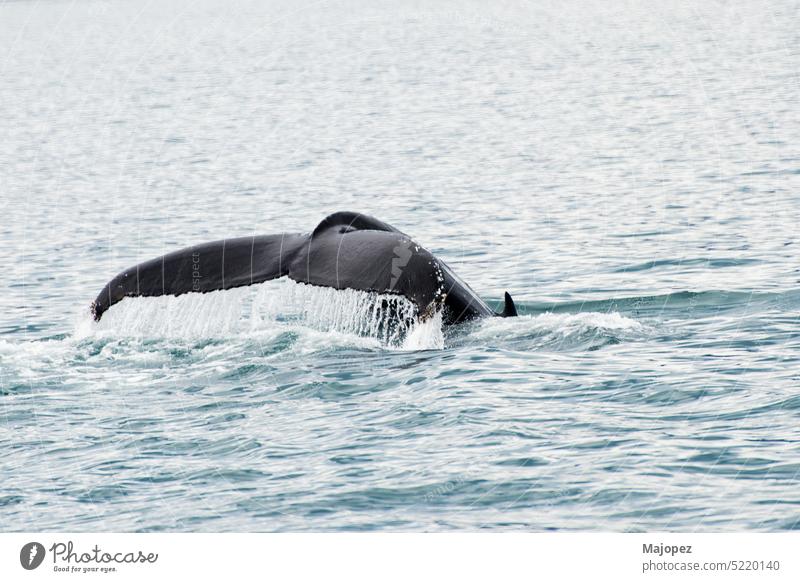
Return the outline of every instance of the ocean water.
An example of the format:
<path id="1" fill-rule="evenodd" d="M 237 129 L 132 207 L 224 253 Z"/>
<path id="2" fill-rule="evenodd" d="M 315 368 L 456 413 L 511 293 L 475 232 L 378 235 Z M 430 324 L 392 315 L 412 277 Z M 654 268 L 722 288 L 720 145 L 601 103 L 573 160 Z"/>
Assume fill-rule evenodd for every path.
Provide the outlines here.
<path id="1" fill-rule="evenodd" d="M 454 530 L 769 531 L 800 528 L 800 14 L 797 2 L 519 3 L 419 2 L 112 2 L 0 1 L 0 448 L 0 531 L 450 531 Z M 224 237 L 311 230 L 326 214 L 343 209 L 369 213 L 402 229 L 442 258 L 493 306 L 509 290 L 522 315 L 442 329 L 440 320 L 386 327 L 374 309 L 379 298 L 276 281 L 230 292 L 123 301 L 95 325 L 88 304 L 107 281 L 123 268 L 177 248 Z"/>

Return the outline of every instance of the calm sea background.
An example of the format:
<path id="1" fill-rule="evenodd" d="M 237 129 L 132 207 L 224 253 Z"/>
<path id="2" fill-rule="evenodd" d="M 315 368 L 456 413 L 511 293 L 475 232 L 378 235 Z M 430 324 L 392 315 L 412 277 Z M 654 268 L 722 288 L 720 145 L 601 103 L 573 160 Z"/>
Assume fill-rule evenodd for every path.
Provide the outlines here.
<path id="1" fill-rule="evenodd" d="M 0 1 L 0 508 L 0 529 L 89 531 L 488 530 L 738 531 L 798 529 L 800 518 L 800 11 L 798 2 L 524 2 L 483 4 L 466 2 L 98 2 L 92 1 Z M 89 321 L 88 304 L 107 281 L 125 267 L 180 247 L 225 237 L 310 230 L 328 213 L 345 209 L 369 213 L 402 229 L 442 258 L 492 305 L 510 291 L 523 316 L 480 322 L 456 330 L 426 329 L 413 342 L 395 346 L 356 332 L 346 316 L 366 300 L 350 292 L 334 296 L 281 281 L 222 294 L 122 302 L 98 326 Z"/>

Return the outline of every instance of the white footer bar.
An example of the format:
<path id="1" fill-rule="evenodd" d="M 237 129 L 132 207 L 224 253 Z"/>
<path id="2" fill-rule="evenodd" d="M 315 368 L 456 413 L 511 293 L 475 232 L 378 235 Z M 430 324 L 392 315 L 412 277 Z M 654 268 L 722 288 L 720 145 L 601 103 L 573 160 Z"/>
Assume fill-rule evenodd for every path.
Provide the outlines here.
<path id="1" fill-rule="evenodd" d="M 0 580 L 181 580 L 190 578 L 232 580 L 282 580 L 345 579 L 349 581 L 486 580 L 511 581 L 562 580 L 775 580 L 800 580 L 799 534 L 588 534 L 576 533 L 398 534 L 379 533 L 315 534 L 123 534 L 17 533 L 0 535 Z"/>

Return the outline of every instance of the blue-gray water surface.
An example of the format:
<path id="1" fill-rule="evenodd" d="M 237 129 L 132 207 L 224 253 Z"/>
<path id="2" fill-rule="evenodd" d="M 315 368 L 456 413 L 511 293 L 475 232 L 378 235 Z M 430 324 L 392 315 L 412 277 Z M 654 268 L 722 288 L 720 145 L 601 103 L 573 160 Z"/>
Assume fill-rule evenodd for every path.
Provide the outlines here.
<path id="1" fill-rule="evenodd" d="M 0 449 L 0 529 L 89 531 L 488 530 L 738 531 L 800 528 L 800 16 L 797 2 L 520 3 L 308 2 L 113 2 L 0 1 Z M 233 236 L 310 230 L 328 213 L 343 209 L 367 212 L 402 229 L 435 253 L 494 306 L 508 289 L 522 314 L 442 331 L 434 323 L 399 345 L 359 332 L 348 319 L 367 299 L 344 292 L 336 297 L 283 282 L 218 294 L 124 301 L 94 325 L 87 306 L 107 280 L 127 266 L 183 246 Z"/>

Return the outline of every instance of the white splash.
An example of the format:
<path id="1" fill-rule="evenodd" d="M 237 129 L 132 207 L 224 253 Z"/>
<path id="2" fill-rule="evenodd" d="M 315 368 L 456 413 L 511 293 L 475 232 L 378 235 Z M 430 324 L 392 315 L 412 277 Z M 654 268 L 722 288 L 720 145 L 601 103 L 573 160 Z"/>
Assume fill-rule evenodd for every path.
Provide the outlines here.
<path id="1" fill-rule="evenodd" d="M 251 320 L 254 327 L 262 327 L 267 321 L 300 321 L 314 329 L 376 338 L 389 346 L 398 346 L 412 328 L 416 320 L 416 306 L 402 296 L 370 293 L 348 289 L 339 290 L 302 284 L 286 279 L 283 285 L 260 285 L 252 304 Z"/>
<path id="2" fill-rule="evenodd" d="M 182 338 L 222 337 L 235 335 L 240 329 L 243 312 L 243 304 L 248 292 L 247 287 L 223 291 L 216 291 L 204 294 L 190 293 L 175 297 L 171 296 L 126 298 L 108 310 L 99 322 L 90 325 L 90 334 L 133 337 Z M 85 332 L 85 323 L 77 332 Z"/>
<path id="3" fill-rule="evenodd" d="M 444 341 L 442 317 L 441 309 L 425 321 L 417 321 L 410 330 L 406 336 L 401 348 L 409 351 L 431 349 L 444 349 Z"/>
<path id="4" fill-rule="evenodd" d="M 248 287 L 200 294 L 193 293 L 177 296 L 126 298 L 108 310 L 100 322 L 92 322 L 87 313 L 77 322 L 74 335 L 79 338 L 97 335 L 156 338 L 180 338 L 184 339 L 256 336 L 289 330 L 305 331 L 315 336 L 324 331 L 335 346 L 353 338 L 367 339 L 370 347 L 376 344 L 388 348 L 414 350 L 444 348 L 441 313 L 423 322 L 418 322 L 416 305 L 402 296 L 370 293 L 348 289 L 340 290 L 297 283 L 288 279 L 280 279 Z"/>

